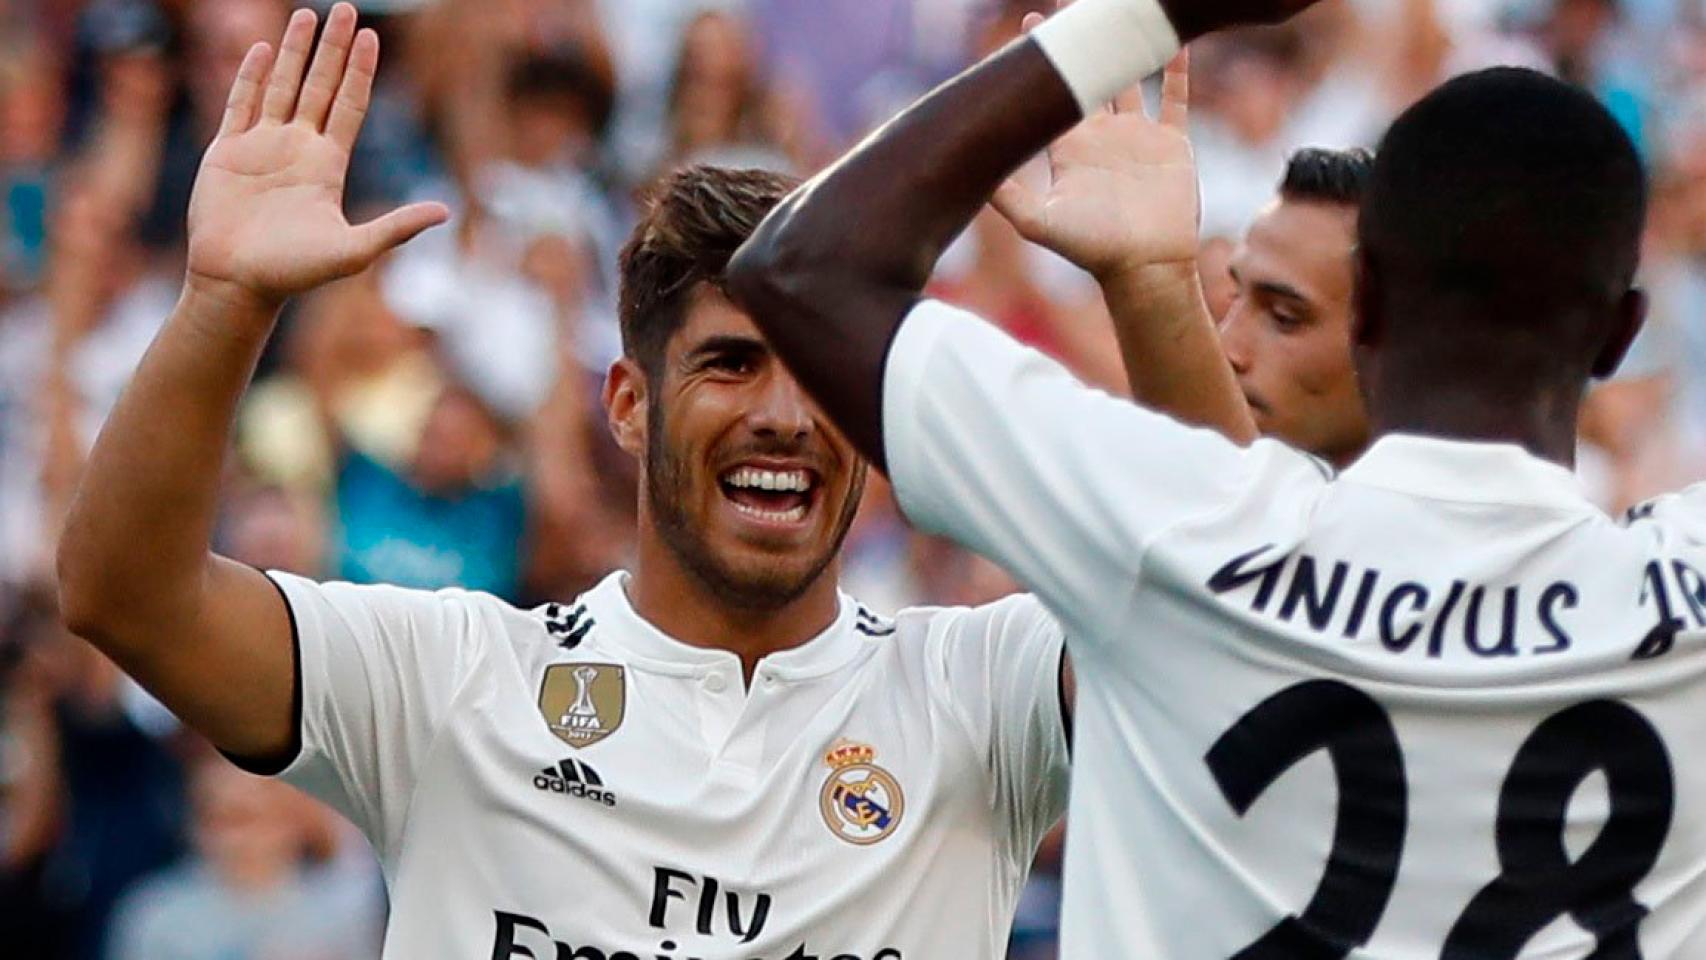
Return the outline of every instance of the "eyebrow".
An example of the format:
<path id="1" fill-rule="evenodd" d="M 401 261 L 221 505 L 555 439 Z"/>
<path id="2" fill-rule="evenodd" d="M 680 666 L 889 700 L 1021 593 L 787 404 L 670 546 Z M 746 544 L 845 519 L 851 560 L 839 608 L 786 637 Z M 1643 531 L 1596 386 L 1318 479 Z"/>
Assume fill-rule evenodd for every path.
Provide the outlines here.
<path id="1" fill-rule="evenodd" d="M 1258 281 L 1251 285 L 1253 291 L 1268 297 L 1292 300 L 1305 305 L 1309 305 L 1313 303 L 1312 299 L 1297 289 L 1287 284 L 1274 281 Z M 1236 266 L 1229 264 L 1227 269 L 1235 283 L 1243 284 Z"/>
<path id="2" fill-rule="evenodd" d="M 697 361 L 710 356 L 729 354 L 763 354 L 769 350 L 765 342 L 755 337 L 740 335 L 726 334 L 709 337 L 692 348 L 685 357 L 690 361 Z"/>
<path id="3" fill-rule="evenodd" d="M 1311 303 L 1310 298 L 1292 286 L 1282 283 L 1271 281 L 1264 281 L 1253 284 L 1253 289 L 1267 296 L 1293 300 L 1303 304 Z"/>

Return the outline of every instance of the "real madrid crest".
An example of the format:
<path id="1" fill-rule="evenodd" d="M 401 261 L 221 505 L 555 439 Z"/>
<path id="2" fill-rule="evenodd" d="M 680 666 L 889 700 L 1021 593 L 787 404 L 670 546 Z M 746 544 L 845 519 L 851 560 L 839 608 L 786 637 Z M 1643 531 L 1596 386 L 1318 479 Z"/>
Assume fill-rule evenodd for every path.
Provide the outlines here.
<path id="1" fill-rule="evenodd" d="M 884 769 L 874 764 L 876 750 L 868 745 L 843 739 L 833 745 L 823 758 L 831 770 L 820 793 L 821 811 L 827 825 L 835 835 L 852 844 L 869 846 L 891 835 L 900 823 L 904 809 L 904 798 L 898 781 Z"/>
<path id="2" fill-rule="evenodd" d="M 624 668 L 619 665 L 599 663 L 568 663 L 551 665 L 545 671 L 538 702 L 539 708 L 551 731 L 571 747 L 580 748 L 596 743 L 613 733 L 622 723 L 625 710 L 625 691 Z"/>

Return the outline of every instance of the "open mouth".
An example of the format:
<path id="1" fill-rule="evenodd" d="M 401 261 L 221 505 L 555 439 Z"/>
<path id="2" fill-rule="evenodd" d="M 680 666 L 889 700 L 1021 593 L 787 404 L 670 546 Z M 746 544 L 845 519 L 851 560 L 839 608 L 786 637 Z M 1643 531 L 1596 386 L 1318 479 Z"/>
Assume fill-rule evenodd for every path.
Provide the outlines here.
<path id="1" fill-rule="evenodd" d="M 718 480 L 724 495 L 737 511 L 753 519 L 770 523 L 789 524 L 801 522 L 809 513 L 818 483 L 813 471 L 801 468 L 780 469 L 741 465 L 725 471 Z"/>

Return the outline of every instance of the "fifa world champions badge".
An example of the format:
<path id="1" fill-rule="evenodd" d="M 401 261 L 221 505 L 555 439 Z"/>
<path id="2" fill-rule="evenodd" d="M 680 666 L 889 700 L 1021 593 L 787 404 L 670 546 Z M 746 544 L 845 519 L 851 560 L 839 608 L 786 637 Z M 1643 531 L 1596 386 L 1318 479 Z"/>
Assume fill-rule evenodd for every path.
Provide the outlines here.
<path id="1" fill-rule="evenodd" d="M 891 835 L 899 824 L 904 812 L 904 798 L 899 782 L 888 772 L 874 763 L 877 751 L 868 745 L 844 739 L 837 741 L 825 755 L 824 761 L 832 769 L 820 793 L 820 806 L 825 822 L 834 834 L 849 843 L 860 845 L 874 844 Z"/>
<path id="2" fill-rule="evenodd" d="M 571 747 L 580 748 L 596 743 L 613 733 L 623 721 L 625 710 L 625 687 L 623 666 L 595 663 L 554 664 L 546 669 L 537 705 L 552 733 Z"/>

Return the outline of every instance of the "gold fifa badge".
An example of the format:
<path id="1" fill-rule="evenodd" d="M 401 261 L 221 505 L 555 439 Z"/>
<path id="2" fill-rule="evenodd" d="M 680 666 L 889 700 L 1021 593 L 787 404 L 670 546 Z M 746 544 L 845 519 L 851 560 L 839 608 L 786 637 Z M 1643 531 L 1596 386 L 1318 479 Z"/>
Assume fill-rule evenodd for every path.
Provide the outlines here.
<path id="1" fill-rule="evenodd" d="M 574 748 L 582 748 L 598 742 L 616 731 L 623 721 L 625 710 L 625 689 L 624 668 L 618 665 L 597 663 L 552 664 L 545 671 L 538 703 L 539 708 L 551 731 L 562 741 Z"/>
<path id="2" fill-rule="evenodd" d="M 820 793 L 820 807 L 825 822 L 834 834 L 847 842 L 858 845 L 874 844 L 892 834 L 899 824 L 904 810 L 904 798 L 898 781 L 884 769 L 874 764 L 876 750 L 869 745 L 841 739 L 833 745 L 823 759 L 832 770 Z"/>

